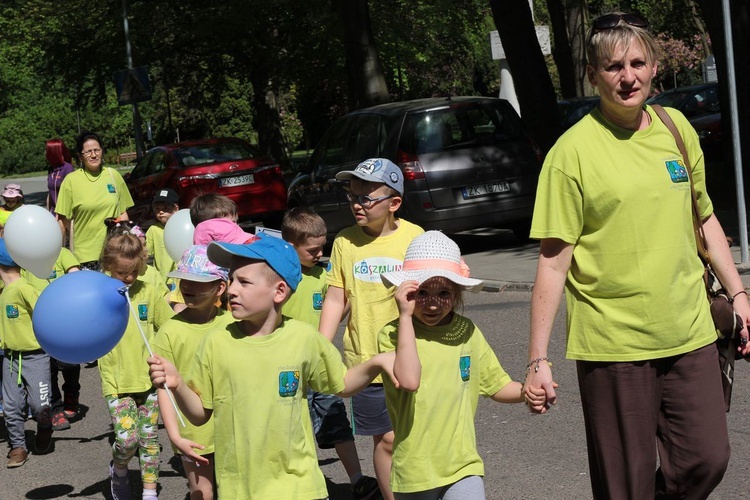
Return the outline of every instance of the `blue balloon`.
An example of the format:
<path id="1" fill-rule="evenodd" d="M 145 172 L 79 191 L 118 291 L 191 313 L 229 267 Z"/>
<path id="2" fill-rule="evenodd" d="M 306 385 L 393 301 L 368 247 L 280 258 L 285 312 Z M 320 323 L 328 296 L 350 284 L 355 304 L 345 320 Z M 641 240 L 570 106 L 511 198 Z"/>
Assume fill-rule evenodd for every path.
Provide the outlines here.
<path id="1" fill-rule="evenodd" d="M 41 347 L 51 356 L 59 360 L 70 363 L 81 363 L 98 359 L 113 349 L 123 336 L 129 320 L 129 306 L 122 290 L 125 284 L 100 272 L 84 270 L 63 275 L 46 287 L 39 297 L 33 312 L 32 324 L 35 335 Z"/>

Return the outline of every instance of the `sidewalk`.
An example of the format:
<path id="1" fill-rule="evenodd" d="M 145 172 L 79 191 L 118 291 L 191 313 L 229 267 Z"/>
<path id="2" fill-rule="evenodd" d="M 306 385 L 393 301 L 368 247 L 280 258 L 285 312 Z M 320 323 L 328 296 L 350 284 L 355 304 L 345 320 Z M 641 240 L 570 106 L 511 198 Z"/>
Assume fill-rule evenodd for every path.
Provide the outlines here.
<path id="1" fill-rule="evenodd" d="M 509 290 L 520 291 L 528 291 L 532 289 L 536 273 L 539 245 L 535 242 L 523 245 L 502 242 L 503 238 L 501 230 L 494 230 L 486 229 L 473 234 L 500 240 L 499 248 L 484 250 L 472 253 L 464 254 L 464 258 L 471 270 L 471 276 L 486 281 L 483 291 L 496 292 Z M 745 288 L 750 290 L 750 263 L 741 264 L 741 250 L 737 237 L 736 222 L 733 228 L 731 222 L 725 226 L 726 234 L 734 237 L 736 243 L 731 248 L 739 272 Z M 729 221 L 728 214 L 720 214 L 720 220 Z M 509 232 L 507 238 L 514 238 Z M 464 245 L 460 245 L 463 251 Z"/>

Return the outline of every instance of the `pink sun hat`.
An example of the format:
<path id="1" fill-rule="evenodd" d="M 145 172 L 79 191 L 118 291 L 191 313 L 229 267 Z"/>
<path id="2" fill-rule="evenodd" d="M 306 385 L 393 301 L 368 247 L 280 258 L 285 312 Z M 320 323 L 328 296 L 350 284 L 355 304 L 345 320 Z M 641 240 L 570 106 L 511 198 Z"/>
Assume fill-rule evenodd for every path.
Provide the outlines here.
<path id="1" fill-rule="evenodd" d="M 207 245 L 211 242 L 223 242 L 235 244 L 242 244 L 251 243 L 258 239 L 255 235 L 246 232 L 237 224 L 231 220 L 220 218 L 205 220 L 195 227 L 193 238 L 194 245 Z"/>
<path id="2" fill-rule="evenodd" d="M 398 286 L 405 281 L 414 280 L 421 284 L 433 277 L 443 277 L 458 285 L 463 289 L 473 292 L 479 292 L 483 287 L 483 281 L 469 277 L 469 268 L 462 259 L 458 245 L 452 240 L 439 231 L 428 231 L 414 238 L 407 249 L 401 271 L 388 272 L 381 274 L 381 280 L 387 285 Z"/>

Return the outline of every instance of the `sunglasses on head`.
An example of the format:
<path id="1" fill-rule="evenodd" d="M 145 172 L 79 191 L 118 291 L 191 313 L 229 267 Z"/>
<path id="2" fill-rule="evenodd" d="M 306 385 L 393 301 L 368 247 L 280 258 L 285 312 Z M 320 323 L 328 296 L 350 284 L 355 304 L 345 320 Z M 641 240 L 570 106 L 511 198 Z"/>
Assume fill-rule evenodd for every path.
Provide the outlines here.
<path id="1" fill-rule="evenodd" d="M 646 29 L 649 26 L 648 21 L 643 17 L 637 14 L 627 13 L 629 14 L 606 14 L 595 19 L 592 24 L 592 36 L 599 32 L 616 28 L 620 23 L 621 21 L 630 26 Z"/>

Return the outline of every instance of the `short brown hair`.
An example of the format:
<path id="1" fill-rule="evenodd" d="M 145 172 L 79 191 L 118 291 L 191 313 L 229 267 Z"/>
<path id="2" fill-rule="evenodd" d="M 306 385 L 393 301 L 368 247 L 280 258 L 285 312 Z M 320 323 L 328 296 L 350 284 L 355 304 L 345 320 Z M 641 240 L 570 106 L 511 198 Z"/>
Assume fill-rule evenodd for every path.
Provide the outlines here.
<path id="1" fill-rule="evenodd" d="M 191 222 L 195 226 L 204 221 L 216 218 L 237 218 L 237 207 L 235 202 L 226 196 L 214 193 L 205 193 L 194 198 L 191 202 L 189 207 Z"/>
<path id="2" fill-rule="evenodd" d="M 102 270 L 110 270 L 115 266 L 119 259 L 123 259 L 132 260 L 135 268 L 140 270 L 145 263 L 146 257 L 141 239 L 130 233 L 116 233 L 109 237 L 105 242 L 100 261 Z"/>
<path id="3" fill-rule="evenodd" d="M 284 215 L 281 225 L 281 235 L 284 240 L 294 245 L 303 243 L 309 238 L 325 237 L 327 234 L 327 227 L 324 220 L 314 210 L 304 207 L 295 207 L 288 210 Z"/>

